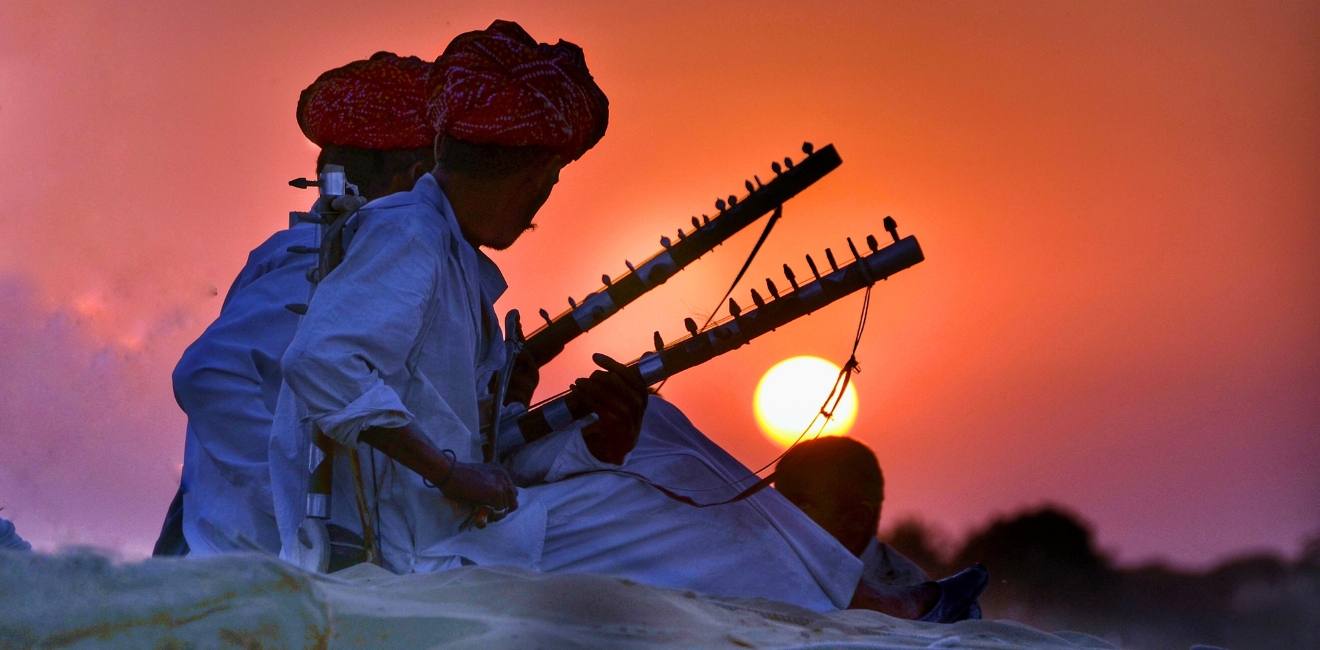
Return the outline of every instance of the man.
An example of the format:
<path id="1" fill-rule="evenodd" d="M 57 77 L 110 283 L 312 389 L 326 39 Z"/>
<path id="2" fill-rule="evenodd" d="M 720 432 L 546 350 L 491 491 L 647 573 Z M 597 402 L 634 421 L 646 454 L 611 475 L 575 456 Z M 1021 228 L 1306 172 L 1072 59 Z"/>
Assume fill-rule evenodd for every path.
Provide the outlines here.
<path id="1" fill-rule="evenodd" d="M 925 600 L 910 600 L 897 604 L 896 609 L 921 620 L 960 620 L 964 618 L 981 618 L 976 599 L 985 586 L 984 570 L 976 567 L 940 583 L 931 582 L 925 572 L 876 536 L 884 498 L 884 479 L 876 456 L 865 444 L 847 437 L 822 437 L 797 444 L 782 457 L 775 469 L 775 489 L 799 508 L 863 562 L 862 582 L 876 594 L 895 594 L 894 588 L 910 587 L 926 591 Z M 929 604 L 930 592 L 938 593 L 939 599 Z"/>
<path id="2" fill-rule="evenodd" d="M 438 136 L 435 170 L 419 178 L 412 190 L 369 203 L 360 210 L 342 264 L 320 283 L 282 363 L 287 390 L 280 395 L 271 447 L 272 475 L 283 557 L 297 561 L 308 542 L 298 534 L 306 499 L 306 454 L 314 428 L 363 459 L 355 466 L 336 451 L 330 523 L 360 534 L 375 528 L 383 565 L 398 573 L 435 571 L 468 563 L 537 566 L 544 537 L 546 509 L 538 503 L 521 504 L 512 479 L 501 465 L 483 460 L 480 430 L 491 375 L 504 364 L 504 346 L 493 304 L 506 287 L 498 268 L 479 248 L 506 249 L 527 229 L 557 182 L 560 170 L 595 145 L 605 133 L 609 104 L 588 71 L 580 49 L 570 43 L 539 44 L 514 23 L 497 21 L 486 30 L 459 35 L 435 63 L 430 78 L 432 113 Z M 596 357 L 603 370 L 577 382 L 574 388 L 598 415 L 594 424 L 573 433 L 561 457 L 575 457 L 586 470 L 621 460 L 636 440 L 647 397 L 639 376 L 605 356 Z"/>
<path id="3" fill-rule="evenodd" d="M 273 411 L 282 380 L 279 362 L 296 329 L 297 317 L 283 305 L 305 301 L 309 286 L 305 271 L 316 263 L 308 255 L 291 253 L 289 247 L 316 245 L 316 226 L 293 223 L 254 250 L 228 292 L 217 320 L 186 350 L 173 375 L 176 400 L 189 418 L 181 483 L 156 546 L 155 555 L 210 554 L 256 548 L 278 553 L 279 541 L 272 505 L 267 459 Z M 427 82 L 430 66 L 419 59 L 383 52 L 323 74 L 301 94 L 297 109 L 298 123 L 309 140 L 321 147 L 316 169 L 332 164 L 343 166 L 364 197 L 375 198 L 411 188 L 415 176 L 432 166 L 434 130 L 427 114 Z"/>

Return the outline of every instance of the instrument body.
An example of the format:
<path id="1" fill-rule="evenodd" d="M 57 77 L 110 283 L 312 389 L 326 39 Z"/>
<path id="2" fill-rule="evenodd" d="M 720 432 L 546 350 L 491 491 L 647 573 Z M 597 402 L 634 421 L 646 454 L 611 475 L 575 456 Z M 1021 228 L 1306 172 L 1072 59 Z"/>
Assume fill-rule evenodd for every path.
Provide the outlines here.
<path id="1" fill-rule="evenodd" d="M 743 313 L 731 300 L 731 317 L 653 352 L 649 352 L 628 365 L 638 370 L 647 385 L 654 385 L 671 376 L 742 346 L 754 339 L 924 260 L 921 248 L 913 235 L 899 240 L 895 234 L 896 242 L 882 249 L 872 248 L 873 252 L 775 299 L 763 301 L 754 293 L 758 306 Z M 525 442 L 532 442 L 587 416 L 591 412 L 574 394 L 570 393 L 551 400 L 531 410 L 516 421 Z"/>
<path id="2" fill-rule="evenodd" d="M 307 273 L 311 285 L 308 298 L 309 303 L 318 283 L 339 265 L 343 258 L 343 229 L 348 221 L 367 201 L 356 194 L 358 189 L 347 182 L 343 167 L 336 165 L 324 165 L 315 184 L 302 181 L 301 187 L 315 186 L 320 189 L 315 214 L 294 213 L 291 218 L 318 224 L 317 246 L 311 249 L 299 248 L 293 252 L 317 255 L 317 265 Z M 299 527 L 298 537 L 300 544 L 296 551 L 297 563 L 304 569 L 323 573 L 328 570 L 331 556 L 330 539 L 327 523 L 331 515 L 331 498 L 333 487 L 333 470 L 336 442 L 314 426 L 309 448 L 308 461 L 309 479 L 304 518 Z M 370 518 L 363 515 L 363 523 L 368 559 L 373 559 L 376 552 Z M 299 315 L 306 314 L 306 304 L 286 306 Z M 353 449 L 352 463 L 355 474 L 361 473 L 359 462 Z M 359 509 L 365 511 L 363 497 L 359 490 Z M 296 181 L 289 183 L 296 187 L 301 186 Z"/>
<path id="3" fill-rule="evenodd" d="M 662 237 L 662 250 L 635 268 L 629 263 L 629 271 L 577 303 L 526 338 L 526 347 L 538 365 L 545 365 L 562 351 L 566 344 L 597 325 L 650 290 L 662 284 L 682 269 L 719 245 L 751 223 L 774 210 L 838 167 L 842 161 L 832 144 L 818 150 L 804 144 L 809 154 L 802 162 L 794 164 L 786 158 L 787 167 L 769 182 L 757 187 L 747 182 L 748 193 L 742 200 L 730 195 L 728 204 L 722 200 L 717 203 L 722 212 L 702 224 L 694 218 L 695 229 L 684 234 L 680 229 L 677 242 Z M 782 169 L 775 163 L 775 170 Z"/>

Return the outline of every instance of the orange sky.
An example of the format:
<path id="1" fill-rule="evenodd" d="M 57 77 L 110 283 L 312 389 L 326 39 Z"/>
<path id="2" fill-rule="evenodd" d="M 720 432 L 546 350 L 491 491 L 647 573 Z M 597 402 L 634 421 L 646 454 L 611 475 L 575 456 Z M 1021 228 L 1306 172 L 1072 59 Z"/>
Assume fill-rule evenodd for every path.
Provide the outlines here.
<path id="1" fill-rule="evenodd" d="M 498 258 L 512 287 L 500 307 L 558 311 L 655 247 L 696 214 L 807 141 L 836 144 L 845 165 L 792 202 L 749 277 L 758 282 L 783 264 L 880 230 L 887 213 L 921 241 L 928 260 L 879 287 L 860 354 L 858 437 L 876 448 L 889 481 L 885 521 L 916 513 L 955 534 L 1017 507 L 1053 500 L 1095 522 L 1101 543 L 1129 562 L 1160 556 L 1191 566 L 1253 548 L 1295 551 L 1302 537 L 1320 528 L 1320 90 L 1320 12 L 1314 4 L 1112 3 L 855 3 L 231 2 L 205 9 L 164 2 L 31 2 L 0 4 L 0 176 L 7 184 L 0 237 L 0 505 L 39 546 L 87 540 L 142 554 L 176 485 L 184 419 L 171 402 L 168 370 L 209 321 L 247 252 L 312 199 L 283 182 L 311 172 L 315 154 L 292 117 L 298 92 L 321 72 L 382 49 L 434 58 L 453 35 L 502 18 L 517 20 L 537 39 L 578 42 L 611 103 L 611 129 L 598 147 L 566 171 L 535 232 Z M 665 391 L 707 434 L 756 467 L 777 453 L 757 432 L 750 402 L 756 381 L 775 362 L 800 353 L 845 360 L 859 304 L 854 297 L 670 382 Z M 631 358 L 649 347 L 653 329 L 672 339 L 719 297 L 756 236 L 747 232 L 569 348 L 542 376 L 552 391 L 588 370 L 592 350 Z"/>

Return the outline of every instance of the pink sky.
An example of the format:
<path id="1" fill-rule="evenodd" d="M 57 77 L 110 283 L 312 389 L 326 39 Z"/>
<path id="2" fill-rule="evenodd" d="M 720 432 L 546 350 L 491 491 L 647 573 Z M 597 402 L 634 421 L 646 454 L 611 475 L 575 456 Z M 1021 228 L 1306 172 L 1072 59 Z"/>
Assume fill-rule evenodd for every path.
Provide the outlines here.
<path id="1" fill-rule="evenodd" d="M 787 154 L 806 140 L 837 145 L 845 165 L 792 203 L 749 277 L 758 282 L 783 264 L 880 230 L 885 214 L 922 241 L 928 261 L 879 287 L 861 352 L 860 413 L 853 435 L 876 448 L 888 478 L 886 522 L 913 513 L 958 534 L 1004 512 L 1049 501 L 1066 505 L 1096 524 L 1101 544 L 1129 563 L 1160 556 L 1188 566 L 1263 547 L 1289 553 L 1320 528 L 1320 53 L 1320 12 L 1314 4 L 1114 3 L 652 3 L 234 2 L 206 9 L 168 3 L 25 2 L 0 4 L 0 173 L 9 187 L 0 227 L 0 507 L 40 547 L 87 541 L 139 556 L 149 547 L 177 481 L 184 419 L 172 402 L 168 373 L 182 350 L 209 322 L 247 253 L 312 198 L 284 182 L 311 173 L 315 152 L 293 120 L 297 94 L 321 72 L 384 49 L 431 58 L 458 32 L 483 27 L 496 17 L 517 20 L 539 40 L 577 42 L 611 101 L 611 129 L 598 148 L 566 171 L 535 232 L 498 258 L 512 286 L 500 307 L 554 311 L 656 249 L 658 241 Z M 711 436 L 755 467 L 778 453 L 757 431 L 750 405 L 755 382 L 776 361 L 803 353 L 844 361 L 859 305 L 854 297 L 670 382 L 664 392 Z M 756 236 L 747 232 L 571 347 L 542 374 L 546 393 L 589 370 L 593 350 L 631 358 L 649 347 L 653 329 L 677 337 L 684 317 L 711 309 Z"/>

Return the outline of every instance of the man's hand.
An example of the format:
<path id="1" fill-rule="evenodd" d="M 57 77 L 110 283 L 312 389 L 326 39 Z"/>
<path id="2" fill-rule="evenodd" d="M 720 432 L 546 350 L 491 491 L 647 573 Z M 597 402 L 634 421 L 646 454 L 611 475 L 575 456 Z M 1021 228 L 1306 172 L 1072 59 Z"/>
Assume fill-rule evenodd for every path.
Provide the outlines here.
<path id="1" fill-rule="evenodd" d="M 506 516 L 518 507 L 516 487 L 508 473 L 501 465 L 494 463 L 460 463 L 455 464 L 453 472 L 441 486 L 441 491 L 449 500 L 473 507 L 475 511 L 474 524 L 479 528 L 484 528 L 487 523 L 498 521 Z"/>
<path id="2" fill-rule="evenodd" d="M 447 499 L 473 508 L 475 513 L 474 522 L 479 528 L 484 527 L 487 521 L 497 521 L 517 508 L 517 492 L 511 477 L 503 467 L 494 463 L 465 463 L 452 460 L 452 454 L 436 448 L 414 422 L 399 428 L 372 427 L 365 430 L 359 436 L 360 441 L 371 446 L 440 487 L 441 492 Z"/>
<path id="3" fill-rule="evenodd" d="M 578 379 L 570 389 L 599 417 L 596 422 L 583 429 L 582 434 L 588 450 L 599 460 L 620 466 L 637 441 L 649 396 L 646 385 L 638 371 L 622 364 L 603 354 L 594 354 L 592 360 L 604 370 L 594 371 L 590 377 Z"/>

